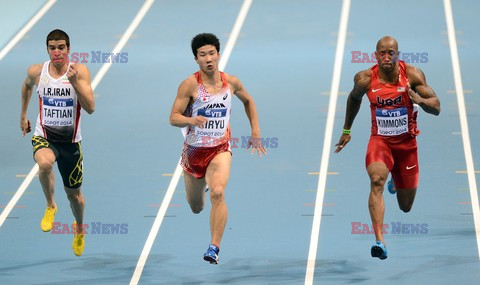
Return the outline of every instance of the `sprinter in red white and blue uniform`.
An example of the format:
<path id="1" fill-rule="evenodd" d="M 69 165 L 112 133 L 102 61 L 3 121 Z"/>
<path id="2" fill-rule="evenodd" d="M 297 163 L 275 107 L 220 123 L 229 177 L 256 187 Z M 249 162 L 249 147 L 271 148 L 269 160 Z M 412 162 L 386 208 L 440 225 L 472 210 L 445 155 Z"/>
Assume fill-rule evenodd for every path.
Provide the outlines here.
<path id="1" fill-rule="evenodd" d="M 419 173 L 419 168 L 416 137 L 419 133 L 416 122 L 418 106 L 428 113 L 439 116 L 440 110 L 440 102 L 432 88 L 427 85 L 425 75 L 420 69 L 398 60 L 398 43 L 394 38 L 387 36 L 382 38 L 377 42 L 376 51 L 377 64 L 370 68 L 359 72 L 355 76 L 353 89 L 348 97 L 345 121 L 342 134 L 339 141 L 336 145 L 336 153 L 342 150 L 351 139 L 350 131 L 354 120 L 359 110 L 363 95 L 367 94 L 370 103 L 372 124 L 371 135 L 366 154 L 366 166 L 370 181 L 369 210 L 377 242 L 371 247 L 371 256 L 383 259 L 388 257 L 382 230 L 384 215 L 383 189 L 390 171 L 393 179 L 388 183 L 388 190 L 392 193 L 396 193 L 399 207 L 403 212 L 409 212 L 413 204 L 417 189 Z"/>

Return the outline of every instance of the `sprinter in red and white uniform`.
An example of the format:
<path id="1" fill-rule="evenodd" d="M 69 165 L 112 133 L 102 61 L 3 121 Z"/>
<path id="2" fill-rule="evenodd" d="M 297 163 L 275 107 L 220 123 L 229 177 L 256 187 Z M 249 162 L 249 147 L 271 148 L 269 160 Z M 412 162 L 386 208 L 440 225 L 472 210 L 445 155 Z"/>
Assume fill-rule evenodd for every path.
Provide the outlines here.
<path id="1" fill-rule="evenodd" d="M 193 54 L 200 70 L 186 79 L 180 84 L 177 95 L 172 108 L 169 121 L 171 125 L 184 128 L 186 137 L 181 162 L 183 168 L 188 203 L 194 213 L 200 213 L 204 207 L 205 199 L 205 190 L 208 184 L 212 206 L 210 216 L 211 242 L 203 259 L 213 264 L 218 264 L 218 256 L 220 245 L 227 219 L 227 208 L 224 197 L 225 189 L 229 178 L 231 161 L 229 117 L 231 112 L 232 95 L 236 95 L 244 105 L 246 114 L 250 122 L 251 130 L 251 139 L 248 147 L 252 146 L 252 153 L 257 150 L 259 157 L 267 152 L 260 142 L 261 137 L 255 103 L 238 78 L 218 70 L 220 44 L 216 35 L 204 33 L 194 37 L 191 44 Z"/>
<path id="2" fill-rule="evenodd" d="M 378 40 L 376 48 L 376 56 L 378 63 L 369 69 L 358 72 L 355 76 L 353 89 L 348 97 L 345 121 L 342 134 L 339 141 L 336 145 L 336 153 L 342 150 L 351 139 L 350 131 L 354 120 L 359 110 L 363 95 L 367 94 L 370 104 L 371 111 L 372 131 L 366 154 L 366 166 L 370 181 L 369 209 L 372 222 L 375 231 L 376 241 L 371 250 L 372 257 L 387 258 L 387 251 L 382 231 L 384 216 L 384 209 L 383 190 L 390 171 L 393 179 L 389 184 L 389 192 L 396 192 L 399 207 L 402 211 L 409 212 L 414 202 L 418 183 L 419 168 L 416 137 L 419 133 L 416 122 L 418 105 L 427 113 L 439 116 L 440 110 L 440 102 L 432 88 L 427 85 L 425 75 L 420 69 L 398 60 L 398 43 L 394 38 L 387 36 Z"/>
<path id="3" fill-rule="evenodd" d="M 185 144 L 181 162 L 182 167 L 195 178 L 200 179 L 204 177 L 208 166 L 211 160 L 219 153 L 227 151 L 231 153 L 230 146 L 230 129 L 229 122 L 231 110 L 232 96 L 226 77 L 225 73 L 219 72 L 222 85 L 217 94 L 210 94 L 203 82 L 200 71 L 194 74 L 197 85 L 197 98 L 190 106 L 189 104 L 183 115 L 190 117 L 196 117 L 200 116 L 208 119 L 201 127 L 193 125 L 187 126 L 185 130 Z"/>
<path id="4" fill-rule="evenodd" d="M 83 155 L 81 147 L 81 108 L 90 114 L 94 112 L 95 104 L 90 81 L 90 73 L 87 66 L 78 63 L 74 64 L 69 63 L 70 44 L 68 35 L 64 31 L 56 29 L 49 33 L 46 40 L 47 50 L 50 60 L 42 64 L 35 64 L 29 67 L 26 78 L 22 87 L 22 107 L 20 119 L 20 125 L 23 135 L 31 131 L 31 125 L 27 117 L 27 109 L 35 84 L 37 88 L 37 93 L 39 100 L 39 113 L 32 141 L 34 158 L 39 167 L 39 177 L 47 202 L 47 207 L 41 223 L 41 229 L 46 232 L 52 229 L 57 208 L 54 198 L 54 186 L 55 182 L 53 168 L 55 161 L 57 163 L 75 220 L 77 231 L 74 235 L 72 246 L 75 255 L 80 256 L 84 249 L 84 235 L 82 230 L 84 206 L 85 202 L 81 190 L 83 175 Z"/>

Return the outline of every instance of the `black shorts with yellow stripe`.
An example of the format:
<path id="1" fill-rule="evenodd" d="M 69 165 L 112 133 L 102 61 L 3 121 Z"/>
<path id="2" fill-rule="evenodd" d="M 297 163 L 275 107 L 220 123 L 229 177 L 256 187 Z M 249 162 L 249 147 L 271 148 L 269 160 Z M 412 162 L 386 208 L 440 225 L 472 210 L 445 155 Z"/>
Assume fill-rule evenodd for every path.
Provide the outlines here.
<path id="1" fill-rule="evenodd" d="M 40 136 L 33 136 L 32 141 L 34 156 L 37 150 L 44 148 L 48 148 L 52 150 L 55 156 L 60 174 L 61 174 L 64 186 L 73 189 L 80 188 L 83 178 L 83 156 L 80 142 L 76 143 L 64 142 L 52 142 Z"/>

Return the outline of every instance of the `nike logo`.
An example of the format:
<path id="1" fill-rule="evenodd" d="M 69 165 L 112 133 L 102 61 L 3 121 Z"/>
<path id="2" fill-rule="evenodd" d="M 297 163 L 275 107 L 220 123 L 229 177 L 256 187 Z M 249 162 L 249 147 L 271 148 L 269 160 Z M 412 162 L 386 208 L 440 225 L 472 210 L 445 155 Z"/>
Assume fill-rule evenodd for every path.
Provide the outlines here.
<path id="1" fill-rule="evenodd" d="M 374 93 L 382 89 L 380 88 L 378 89 L 372 89 L 373 94 Z"/>
<path id="2" fill-rule="evenodd" d="M 411 166 L 406 166 L 406 169 L 409 170 L 417 166 L 415 165 Z"/>
<path id="3" fill-rule="evenodd" d="M 228 96 L 228 93 L 224 95 L 226 96 L 223 97 L 223 101 L 224 99 L 225 101 Z"/>

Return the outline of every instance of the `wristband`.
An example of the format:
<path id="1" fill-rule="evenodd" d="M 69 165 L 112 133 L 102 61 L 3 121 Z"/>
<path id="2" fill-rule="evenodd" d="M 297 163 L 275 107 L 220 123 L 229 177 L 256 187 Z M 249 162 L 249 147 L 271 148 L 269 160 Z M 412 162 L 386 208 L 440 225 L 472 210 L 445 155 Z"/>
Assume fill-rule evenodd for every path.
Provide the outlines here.
<path id="1" fill-rule="evenodd" d="M 352 130 L 343 129 L 343 134 L 350 135 L 351 131 Z"/>

